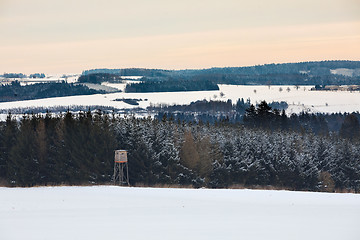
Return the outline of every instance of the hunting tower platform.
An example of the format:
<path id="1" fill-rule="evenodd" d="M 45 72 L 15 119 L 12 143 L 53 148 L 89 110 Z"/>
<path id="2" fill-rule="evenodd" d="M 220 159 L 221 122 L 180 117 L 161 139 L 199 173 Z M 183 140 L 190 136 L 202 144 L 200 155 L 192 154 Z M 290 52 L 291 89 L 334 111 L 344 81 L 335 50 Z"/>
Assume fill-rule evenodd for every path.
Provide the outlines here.
<path id="1" fill-rule="evenodd" d="M 114 166 L 114 170 L 113 181 L 115 185 L 127 185 L 129 186 L 128 165 L 127 152 L 126 150 L 115 150 Z"/>

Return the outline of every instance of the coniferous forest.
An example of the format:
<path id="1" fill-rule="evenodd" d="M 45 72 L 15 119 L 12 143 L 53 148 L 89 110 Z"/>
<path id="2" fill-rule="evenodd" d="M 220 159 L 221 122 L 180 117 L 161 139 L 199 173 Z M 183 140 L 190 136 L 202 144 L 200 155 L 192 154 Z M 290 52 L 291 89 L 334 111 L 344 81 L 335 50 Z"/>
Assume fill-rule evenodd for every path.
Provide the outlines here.
<path id="1" fill-rule="evenodd" d="M 255 85 L 332 85 L 358 85 L 360 77 L 357 69 L 360 69 L 360 61 L 319 61 L 317 62 L 306 62 L 260 65 L 245 67 L 233 67 L 200 69 L 176 70 L 152 69 L 135 68 L 119 69 L 95 69 L 83 71 L 81 81 L 92 81 L 96 79 L 97 82 L 106 81 L 113 81 L 114 76 L 143 76 L 141 85 L 129 84 L 127 88 L 127 92 L 152 92 L 196 90 L 200 89 L 205 90 L 213 90 L 216 84 Z M 351 69 L 355 72 L 351 76 L 347 76 L 340 74 L 333 74 L 331 70 L 342 68 Z"/>
<path id="2" fill-rule="evenodd" d="M 199 187 L 221 188 L 239 185 L 247 187 L 268 186 L 296 190 L 325 191 L 345 190 L 359 192 L 360 186 L 360 148 L 358 136 L 341 135 L 358 128 L 352 116 L 344 121 L 341 134 L 315 134 L 311 132 L 277 128 L 272 129 L 258 123 L 257 119 L 251 119 L 252 125 L 233 123 L 223 121 L 212 123 L 178 121 L 164 116 L 161 120 L 150 118 L 136 118 L 132 116 L 121 117 L 117 115 L 88 111 L 75 114 L 70 112 L 57 115 L 25 115 L 18 122 L 9 114 L 6 121 L 0 124 L 0 177 L 2 185 L 13 186 L 103 184 L 110 183 L 113 172 L 114 149 L 128 149 L 130 185 L 140 185 L 151 186 L 159 184 L 166 184 Z M 264 116 L 255 113 L 249 108 L 246 115 L 247 118 L 265 117 L 269 119 L 271 115 Z M 261 113 L 258 107 L 255 112 Z"/>
<path id="3" fill-rule="evenodd" d="M 104 93 L 104 91 L 91 89 L 83 85 L 63 82 L 43 83 L 39 83 L 21 86 L 19 81 L 13 81 L 11 84 L 5 85 L 0 84 L 0 102 L 5 102 L 36 99 L 55 97 L 71 96 L 80 95 L 89 95 L 93 94 Z"/>

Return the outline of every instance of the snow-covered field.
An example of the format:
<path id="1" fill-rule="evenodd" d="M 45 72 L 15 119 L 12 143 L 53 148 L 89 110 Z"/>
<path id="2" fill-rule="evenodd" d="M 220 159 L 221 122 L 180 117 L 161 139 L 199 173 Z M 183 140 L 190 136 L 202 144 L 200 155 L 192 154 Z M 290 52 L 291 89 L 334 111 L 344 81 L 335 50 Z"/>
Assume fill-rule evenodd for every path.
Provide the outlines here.
<path id="1" fill-rule="evenodd" d="M 106 239 L 157 239 L 207 239 L 211 239 L 294 240 L 324 239 L 329 240 L 358 240 L 360 236 L 359 230 L 360 212 L 360 195 L 280 191 L 246 190 L 173 189 L 129 188 L 128 187 L 100 186 L 98 187 L 51 187 L 29 188 L 0 188 L 0 239 L 4 240 L 81 239 L 91 240 Z"/>
<path id="2" fill-rule="evenodd" d="M 44 78 L 32 78 L 28 77 L 24 78 L 8 78 L 0 77 L 0 82 L 4 84 L 10 83 L 14 81 L 19 81 L 21 85 L 33 84 L 35 83 L 54 82 L 65 81 L 69 83 L 76 83 L 80 75 L 78 74 L 66 74 L 68 75 L 60 74 L 56 74 L 54 75 L 46 75 L 46 77 Z"/>
<path id="3" fill-rule="evenodd" d="M 44 107 L 78 105 L 98 105 L 111 106 L 119 108 L 133 108 L 133 106 L 120 101 L 112 101 L 118 98 L 133 98 L 146 100 L 148 101 L 141 101 L 139 107 L 145 108 L 151 104 L 165 103 L 168 104 L 188 104 L 193 101 L 207 99 L 218 100 L 220 99 L 224 101 L 230 99 L 235 103 L 238 98 L 251 99 L 252 103 L 259 102 L 265 100 L 269 102 L 276 101 L 284 101 L 288 102 L 289 106 L 287 113 L 298 113 L 302 111 L 315 112 L 323 112 L 327 113 L 360 111 L 360 92 L 334 91 L 310 91 L 311 86 L 301 86 L 297 89 L 293 86 L 254 86 L 232 85 L 219 85 L 220 91 L 183 92 L 147 93 L 116 93 L 97 95 L 64 97 L 13 102 L 0 103 L 0 109 L 8 109 L 22 107 Z M 126 84 L 106 84 L 106 86 L 122 89 Z M 225 95 L 220 97 L 221 92 Z"/>
<path id="4" fill-rule="evenodd" d="M 225 97 L 234 100 L 243 95 L 245 99 L 250 98 L 252 102 L 258 102 L 264 100 L 268 102 L 277 101 L 286 101 L 289 105 L 288 113 L 298 113 L 303 111 L 314 112 L 332 113 L 341 112 L 347 112 L 360 111 L 360 92 L 336 91 L 309 91 L 314 86 L 300 86 L 297 88 L 294 86 L 253 86 L 231 85 L 221 85 L 220 91 L 225 92 Z"/>

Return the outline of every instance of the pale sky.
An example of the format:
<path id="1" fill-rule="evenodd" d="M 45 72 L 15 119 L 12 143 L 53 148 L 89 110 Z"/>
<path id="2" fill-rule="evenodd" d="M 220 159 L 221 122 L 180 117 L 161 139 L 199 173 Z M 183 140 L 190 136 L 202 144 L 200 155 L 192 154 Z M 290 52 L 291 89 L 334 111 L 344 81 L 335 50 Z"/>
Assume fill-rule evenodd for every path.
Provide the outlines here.
<path id="1" fill-rule="evenodd" d="M 37 72 L 52 73 L 79 73 L 83 70 L 95 68 L 114 68 L 135 67 L 177 69 L 256 65 L 258 64 L 321 60 L 360 60 L 360 0 L 197 0 L 0 0 L 0 72 L 22 72 L 28 74 Z"/>

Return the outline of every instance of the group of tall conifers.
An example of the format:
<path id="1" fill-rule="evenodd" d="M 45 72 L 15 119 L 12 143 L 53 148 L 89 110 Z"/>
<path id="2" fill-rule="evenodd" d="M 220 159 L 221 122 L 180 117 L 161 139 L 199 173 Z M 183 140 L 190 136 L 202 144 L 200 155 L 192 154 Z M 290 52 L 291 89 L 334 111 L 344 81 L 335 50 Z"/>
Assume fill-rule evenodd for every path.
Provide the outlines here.
<path id="1" fill-rule="evenodd" d="M 286 115 L 285 110 L 280 111 L 276 109 L 272 109 L 264 100 L 255 107 L 252 103 L 246 110 L 243 119 L 244 125 L 248 127 L 260 129 L 266 129 L 274 131 L 282 130 L 304 132 L 312 132 L 318 135 L 325 135 L 334 134 L 329 128 L 328 121 L 331 120 L 332 124 L 337 123 L 341 126 L 339 127 L 332 127 L 333 130 L 337 129 L 339 130 L 333 131 L 338 134 L 342 138 L 352 140 L 360 140 L 360 126 L 358 117 L 355 113 L 342 115 L 343 114 L 337 114 L 339 120 L 336 121 L 330 119 L 332 115 L 319 114 L 315 115 L 314 114 L 302 113 L 299 115 L 293 114 L 289 117 Z"/>
<path id="2" fill-rule="evenodd" d="M 65 115 L 56 115 L 46 114 L 45 116 L 37 115 L 24 115 L 20 121 L 14 120 L 10 114 L 2 124 L 0 138 L 1 143 L 0 168 L 1 178 L 11 185 L 22 186 L 27 186 L 64 183 L 67 184 L 81 184 L 85 182 L 93 183 L 98 182 L 106 182 L 111 174 L 111 162 L 108 161 L 112 156 L 112 151 L 116 148 L 113 132 L 110 127 L 108 116 L 81 112 L 75 116 L 68 111 Z"/>
<path id="3" fill-rule="evenodd" d="M 259 117 L 272 124 L 273 117 L 283 117 L 265 106 L 259 106 L 254 109 L 248 109 L 244 125 L 222 122 L 215 124 L 204 124 L 200 122 L 183 122 L 170 119 L 136 118 L 132 116 L 121 117 L 114 114 L 105 114 L 100 111 L 72 113 L 68 111 L 64 114 L 24 115 L 19 121 L 10 115 L 0 125 L 0 179 L 2 185 L 11 186 L 103 184 L 110 183 L 113 172 L 114 149 L 128 149 L 130 183 L 151 186 L 159 184 L 190 185 L 197 187 L 229 187 L 235 184 L 246 186 L 272 186 L 300 190 L 315 190 L 334 191 L 334 189 L 348 189 L 359 192 L 360 186 L 360 146 L 356 135 L 346 139 L 337 135 L 316 135 L 312 133 L 272 128 L 260 123 Z M 349 116 L 342 129 L 344 135 L 349 134 L 347 129 L 356 129 L 356 121 Z M 247 120 L 253 124 L 246 124 Z"/>

